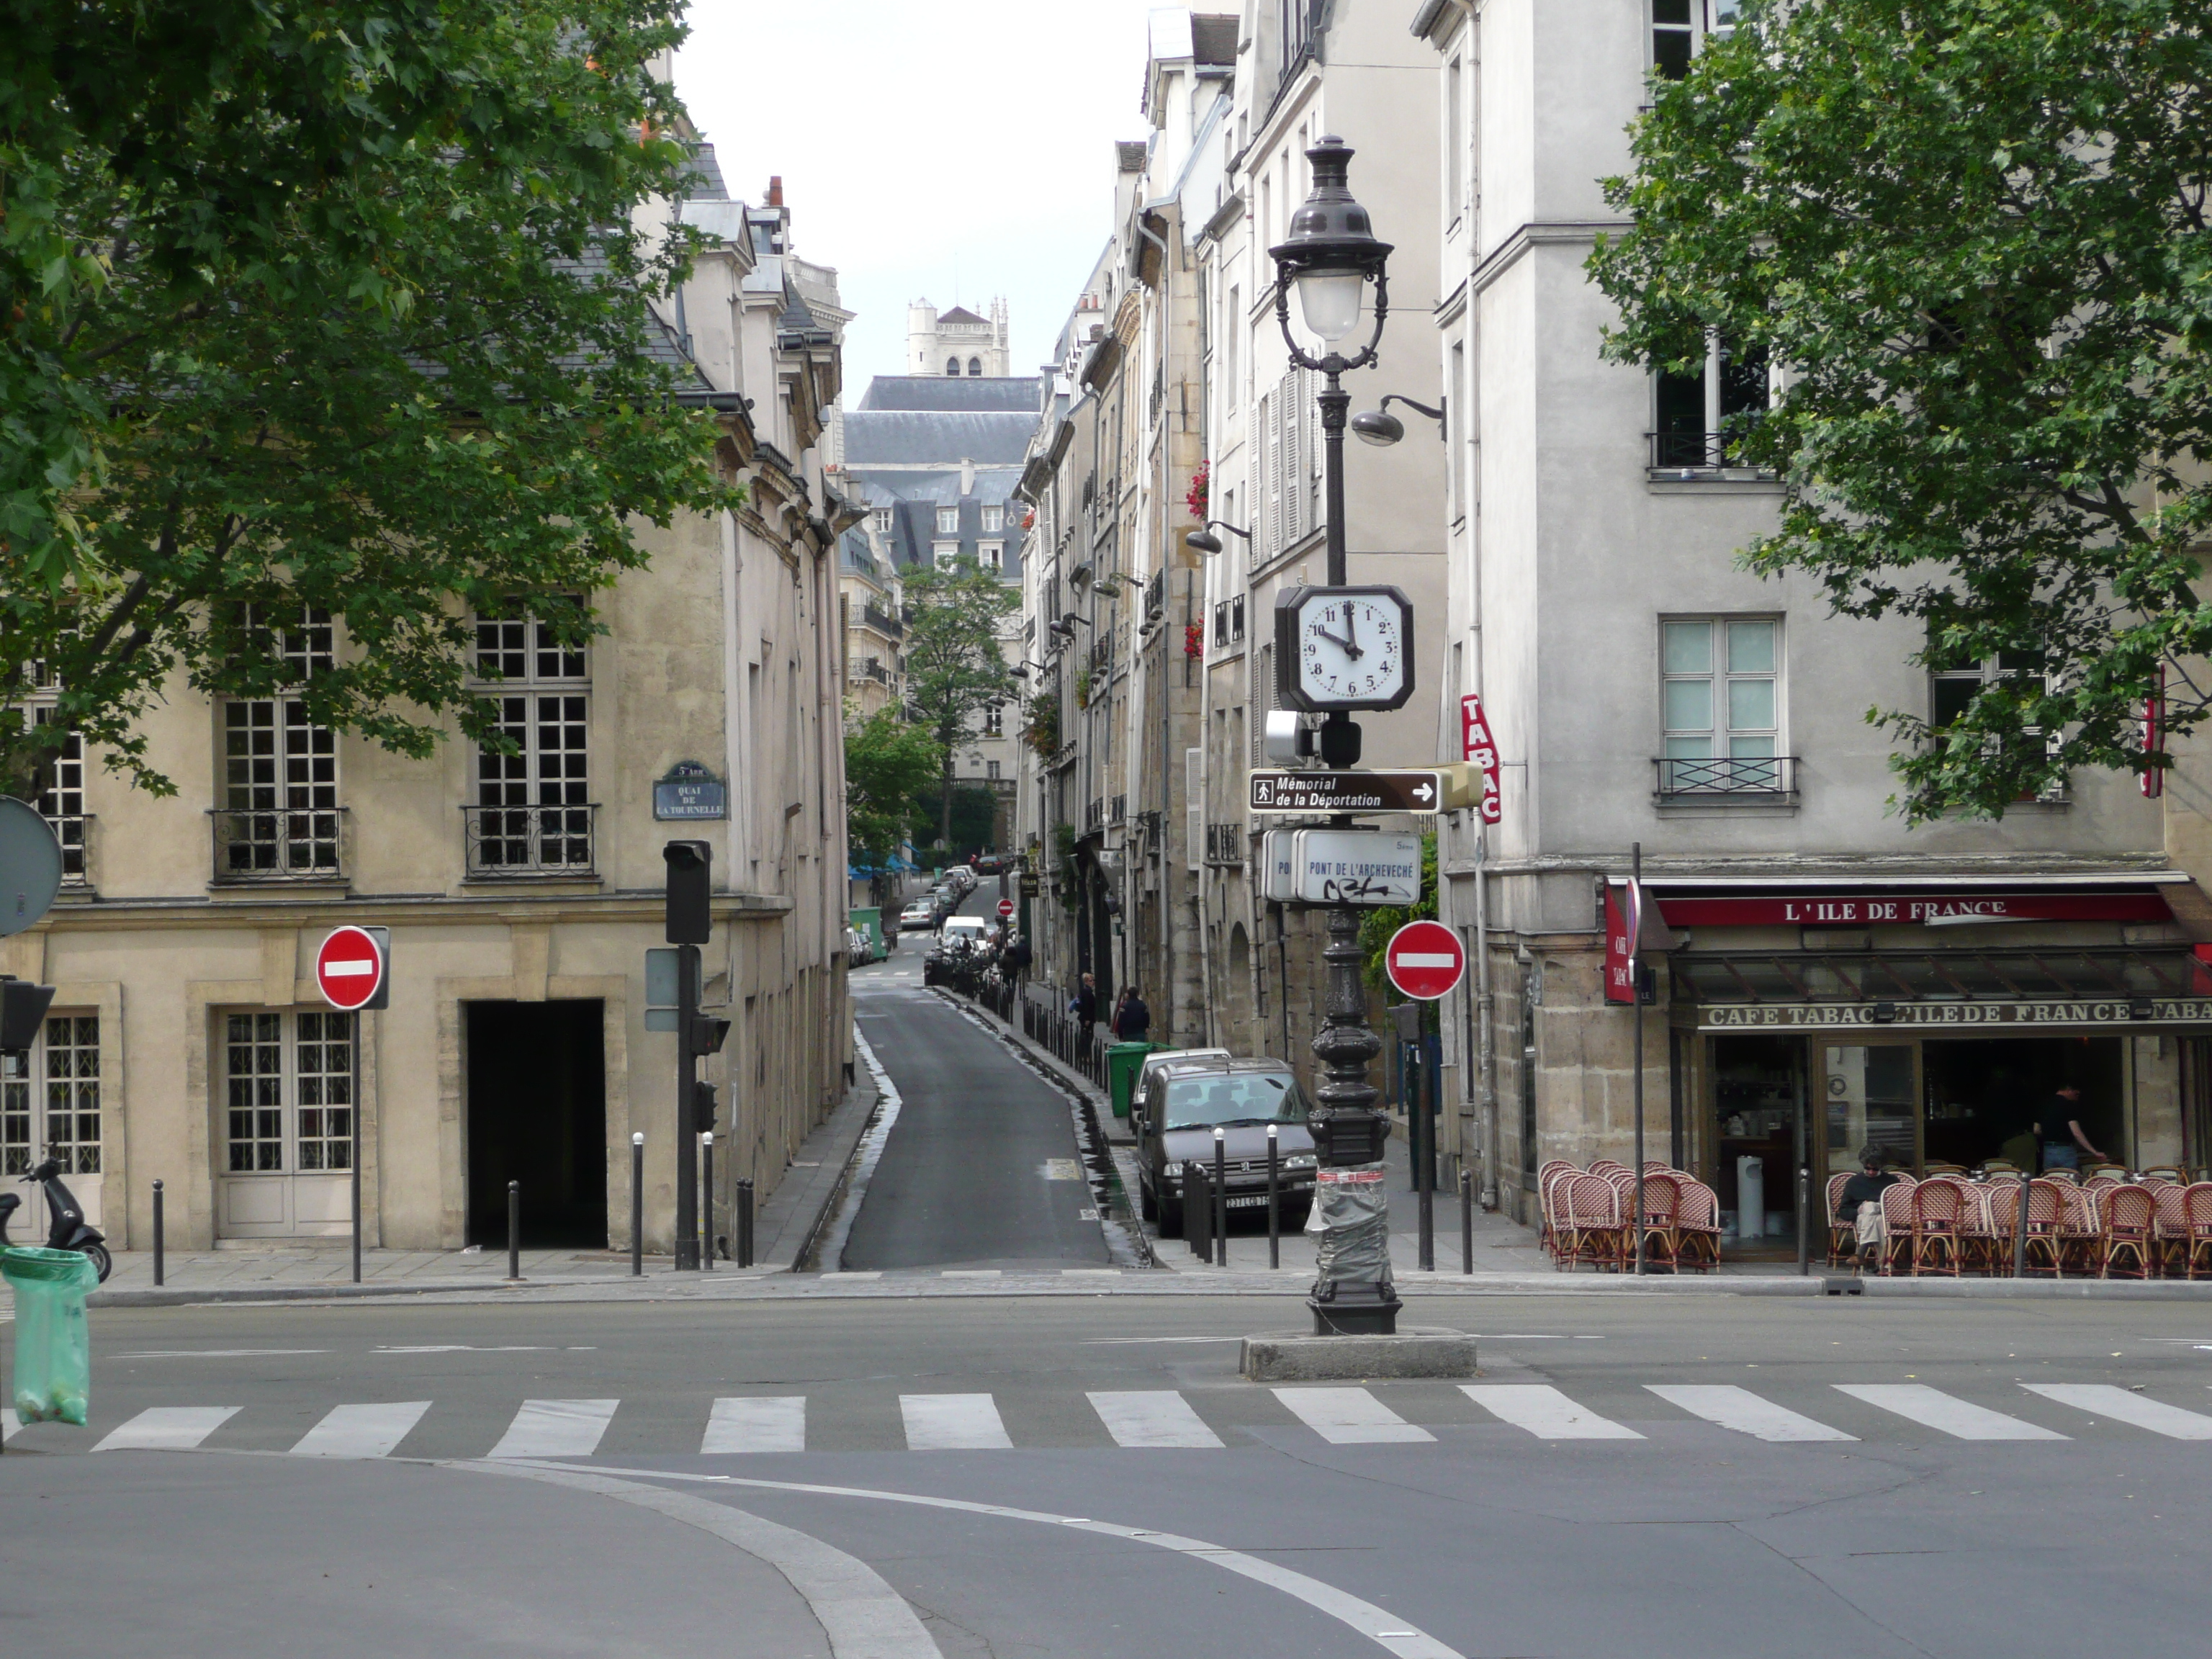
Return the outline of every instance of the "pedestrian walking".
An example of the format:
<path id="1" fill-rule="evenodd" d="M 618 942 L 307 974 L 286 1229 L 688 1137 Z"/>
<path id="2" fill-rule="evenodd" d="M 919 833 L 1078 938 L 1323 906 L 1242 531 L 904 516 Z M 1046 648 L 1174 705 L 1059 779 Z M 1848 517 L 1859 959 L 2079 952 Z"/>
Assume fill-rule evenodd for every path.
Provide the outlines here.
<path id="1" fill-rule="evenodd" d="M 2066 1136 L 2061 1139 L 2055 1127 L 2046 1131 L 2043 1146 L 2043 1164 L 2045 1170 L 2061 1168 L 2078 1170 L 2081 1166 L 2081 1155 L 2086 1152 L 2093 1161 L 2100 1163 L 2112 1161 L 2088 1139 L 2078 1119 L 2082 1091 L 2070 1082 L 2057 1088 L 2046 1114 L 2051 1125 L 2065 1124 Z"/>
<path id="2" fill-rule="evenodd" d="M 1146 1040 L 1151 1018 L 1149 1008 L 1133 985 L 1125 988 L 1116 1010 L 1113 1030 L 1117 1040 L 1127 1042 Z"/>
<path id="3" fill-rule="evenodd" d="M 1087 972 L 1081 975 L 1079 988 L 1070 1001 L 1069 1012 L 1076 1019 L 1079 1027 L 1086 1030 L 1095 1024 L 1097 1000 L 1094 975 Z"/>

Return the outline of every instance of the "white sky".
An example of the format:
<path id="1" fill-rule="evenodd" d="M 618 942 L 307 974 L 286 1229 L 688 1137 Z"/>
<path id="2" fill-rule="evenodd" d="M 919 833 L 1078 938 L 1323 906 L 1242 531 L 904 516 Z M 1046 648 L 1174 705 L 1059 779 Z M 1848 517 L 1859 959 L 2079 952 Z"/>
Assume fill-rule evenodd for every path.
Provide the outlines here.
<path id="1" fill-rule="evenodd" d="M 1111 230 L 1114 140 L 1144 138 L 1150 127 L 1139 107 L 1151 0 L 693 0 L 690 38 L 677 58 L 677 85 L 696 125 L 714 144 L 732 196 L 759 203 L 771 173 L 782 176 L 797 254 L 838 268 L 843 303 L 857 313 L 846 335 L 846 404 L 855 404 L 872 374 L 903 373 L 907 304 L 926 295 L 943 312 L 961 302 L 984 316 L 994 295 L 1008 299 L 1013 372 L 1030 373 L 1042 362 Z"/>

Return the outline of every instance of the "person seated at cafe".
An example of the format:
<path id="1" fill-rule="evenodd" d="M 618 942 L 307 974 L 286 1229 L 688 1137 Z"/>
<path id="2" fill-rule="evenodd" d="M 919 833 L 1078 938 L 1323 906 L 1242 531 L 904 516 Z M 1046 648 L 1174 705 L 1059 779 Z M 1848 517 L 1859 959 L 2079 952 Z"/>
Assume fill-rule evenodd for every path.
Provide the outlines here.
<path id="1" fill-rule="evenodd" d="M 1887 1227 L 1883 1218 L 1882 1193 L 1902 1178 L 1896 1172 L 1884 1169 L 1881 1152 L 1870 1144 L 1859 1152 L 1860 1172 L 1847 1180 L 1838 1200 L 1838 1215 L 1853 1222 L 1858 1257 L 1863 1267 L 1876 1261 L 1887 1237 Z"/>

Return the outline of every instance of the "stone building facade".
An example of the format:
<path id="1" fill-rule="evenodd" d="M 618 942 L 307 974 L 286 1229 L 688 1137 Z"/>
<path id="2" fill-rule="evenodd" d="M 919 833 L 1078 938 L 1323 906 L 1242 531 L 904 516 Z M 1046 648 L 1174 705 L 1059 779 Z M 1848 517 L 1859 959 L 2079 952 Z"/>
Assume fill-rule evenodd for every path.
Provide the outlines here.
<path id="1" fill-rule="evenodd" d="M 631 1136 L 646 1138 L 645 1242 L 667 1249 L 673 1218 L 675 1037 L 647 1028 L 646 950 L 663 944 L 664 842 L 702 838 L 714 848 L 714 941 L 705 948 L 705 1000 L 733 1029 L 707 1073 L 719 1085 L 720 1202 L 741 1176 L 766 1194 L 842 1091 L 851 1030 L 842 951 L 846 888 L 839 700 L 844 680 L 836 540 L 860 513 L 826 483 L 817 447 L 840 381 L 836 273 L 797 260 L 780 188 L 759 208 L 731 199 L 704 145 L 696 191 L 672 210 L 722 239 L 651 325 L 721 428 L 719 464 L 747 493 L 738 513 L 641 530 L 653 560 L 592 599 L 605 633 L 580 653 L 554 649 L 526 604 L 471 617 L 476 667 L 499 698 L 519 754 L 482 751 L 455 737 L 424 762 L 313 727 L 286 702 L 211 701 L 178 684 L 149 716 L 150 757 L 180 787 L 167 799 L 133 791 L 88 754 L 44 803 L 68 842 L 81 847 L 62 898 L 41 924 L 0 944 L 0 969 L 58 987 L 45 1035 L 0 1092 L 0 1152 L 9 1171 L 52 1152 L 118 1247 L 147 1245 L 152 1182 L 165 1182 L 167 1240 L 179 1247 L 346 1235 L 353 1112 L 360 1111 L 364 1237 L 368 1246 L 429 1250 L 505 1237 L 506 1182 L 520 1180 L 526 1239 L 597 1247 L 628 1245 Z M 318 943 L 341 922 L 391 929 L 390 1007 L 359 1017 L 360 1100 L 349 1098 L 354 1022 L 326 1010 L 312 981 Z M 349 650 L 343 615 L 270 619 L 305 666 Z M 681 770 L 712 815 L 666 819 L 657 786 Z"/>

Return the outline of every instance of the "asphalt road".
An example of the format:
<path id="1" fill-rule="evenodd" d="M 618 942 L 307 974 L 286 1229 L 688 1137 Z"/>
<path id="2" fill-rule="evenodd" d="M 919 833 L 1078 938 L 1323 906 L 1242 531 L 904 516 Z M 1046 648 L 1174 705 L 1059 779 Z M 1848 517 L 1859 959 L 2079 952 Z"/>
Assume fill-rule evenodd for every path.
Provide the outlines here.
<path id="1" fill-rule="evenodd" d="M 1236 1338 L 1290 1311 L 1260 1303 L 1127 1297 L 703 1304 L 227 1307 L 103 1311 L 95 1316 L 95 1408 L 88 1429 L 33 1425 L 0 1457 L 0 1651 L 124 1655 L 830 1653 L 826 1625 L 906 1617 L 930 1646 L 846 1640 L 846 1653 L 1150 1659 L 1208 1651 L 1300 1656 L 1800 1656 L 2176 1654 L 2199 1651 L 2212 1601 L 2205 1479 L 2212 1434 L 2212 1313 L 2171 1304 L 1622 1297 L 1588 1294 L 1423 1298 L 1411 1316 L 1480 1334 L 1480 1398 L 1448 1382 L 1273 1390 L 1237 1378 Z M 117 1434 L 197 1449 L 81 1451 Z M 295 1455 L 341 1443 L 350 1422 L 357 1459 Z M 789 1571 L 762 1568 L 782 1539 Z"/>
<path id="2" fill-rule="evenodd" d="M 904 938 L 896 955 L 852 975 L 858 1027 L 900 1096 L 896 1118 L 872 1170 L 840 1264 L 846 1271 L 1104 1267 L 1111 1259 L 1085 1167 L 1070 1100 L 1011 1054 L 1004 1043 L 942 999 L 919 988 L 925 938 Z M 987 878 L 963 905 L 962 914 L 981 914 L 997 901 L 996 882 Z"/>

